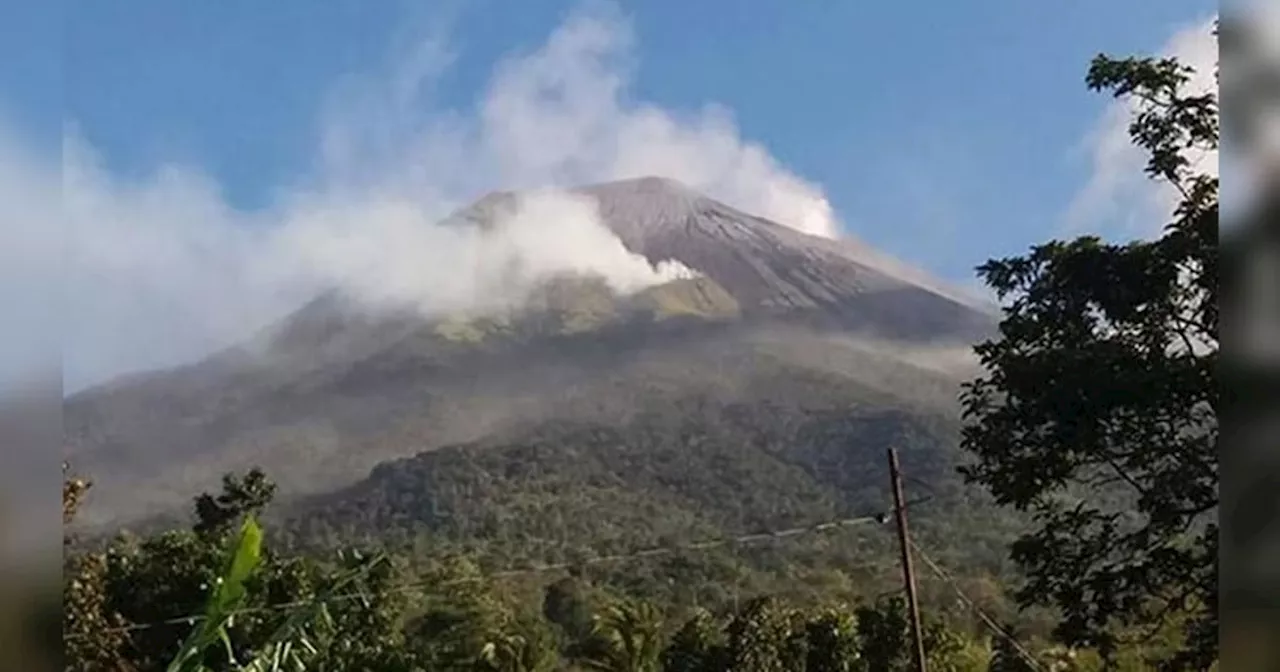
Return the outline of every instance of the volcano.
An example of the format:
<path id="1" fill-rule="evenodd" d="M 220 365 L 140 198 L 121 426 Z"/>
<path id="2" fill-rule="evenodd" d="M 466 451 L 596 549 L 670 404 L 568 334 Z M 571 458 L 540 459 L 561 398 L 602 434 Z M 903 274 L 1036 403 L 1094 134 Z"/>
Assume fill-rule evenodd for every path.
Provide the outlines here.
<path id="1" fill-rule="evenodd" d="M 772 221 L 749 214 L 701 194 L 676 181 L 655 176 L 585 186 L 573 191 L 596 201 L 602 221 L 633 252 L 646 258 L 654 265 L 673 260 L 708 277 L 731 294 L 749 317 L 801 316 L 848 329 L 868 330 L 887 337 L 903 339 L 970 339 L 989 333 L 992 324 L 990 308 L 921 272 L 848 238 L 832 239 L 806 234 Z M 520 195 L 512 191 L 489 194 L 451 219 L 483 227 L 515 211 Z"/>
<path id="2" fill-rule="evenodd" d="M 68 457 L 95 480 L 94 504 L 84 518 L 89 525 L 117 523 L 170 511 L 189 502 L 190 493 L 215 487 L 222 474 L 260 464 L 272 474 L 287 497 L 349 487 L 380 463 L 459 443 L 518 433 L 534 424 L 561 419 L 621 426 L 652 409 L 764 404 L 830 408 L 852 405 L 954 419 L 957 383 L 972 371 L 967 347 L 994 331 L 994 313 L 978 301 L 856 241 L 813 236 L 731 207 L 669 179 L 647 177 L 579 187 L 571 191 L 596 203 L 600 219 L 628 250 L 655 265 L 676 261 L 695 274 L 621 296 L 591 278 L 553 278 L 534 289 L 519 310 L 503 314 L 425 317 L 417 311 L 370 308 L 336 291 L 315 299 L 251 342 L 189 365 L 110 382 L 68 397 L 64 404 Z M 519 207 L 520 193 L 495 191 L 451 216 L 447 225 L 489 227 Z"/>

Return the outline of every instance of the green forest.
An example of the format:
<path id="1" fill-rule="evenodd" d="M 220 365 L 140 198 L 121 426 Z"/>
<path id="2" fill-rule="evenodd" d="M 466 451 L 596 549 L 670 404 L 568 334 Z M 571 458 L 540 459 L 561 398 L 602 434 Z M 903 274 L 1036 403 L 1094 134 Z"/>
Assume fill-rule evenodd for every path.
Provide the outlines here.
<path id="1" fill-rule="evenodd" d="M 1217 664 L 1217 269 L 1218 179 L 1192 171 L 1189 153 L 1218 146 L 1217 98 L 1182 94 L 1187 71 L 1173 59 L 1097 57 L 1088 71 L 1087 86 L 1135 103 L 1130 137 L 1148 156 L 1147 174 L 1176 188 L 1183 197 L 1161 237 L 1142 242 L 1052 241 L 977 269 L 1004 306 L 998 335 L 976 347 L 984 372 L 961 390 L 962 419 L 934 418 L 888 410 L 703 403 L 698 414 L 641 413 L 621 427 L 558 421 L 381 465 L 351 488 L 303 499 L 277 502 L 273 475 L 259 470 L 226 475 L 221 491 L 194 495 L 189 519 L 156 521 L 107 537 L 66 537 L 61 598 L 65 670 L 194 672 L 220 670 L 739 672 L 884 672 L 916 669 L 884 450 L 893 446 L 902 457 L 928 670 L 962 671 L 1215 669 Z M 69 467 L 62 492 L 64 525 L 91 502 L 93 476 Z"/>

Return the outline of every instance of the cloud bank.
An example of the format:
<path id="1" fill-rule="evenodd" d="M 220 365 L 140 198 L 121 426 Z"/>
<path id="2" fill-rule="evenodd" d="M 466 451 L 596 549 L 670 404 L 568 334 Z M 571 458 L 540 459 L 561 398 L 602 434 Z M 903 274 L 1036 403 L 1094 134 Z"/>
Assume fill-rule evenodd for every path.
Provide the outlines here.
<path id="1" fill-rule="evenodd" d="M 1093 234 L 1103 227 L 1109 234 L 1122 238 L 1147 238 L 1158 236 L 1171 218 L 1179 199 L 1178 191 L 1170 185 L 1150 180 L 1144 172 L 1147 155 L 1132 143 L 1127 130 L 1136 110 L 1136 103 L 1120 99 L 1110 104 L 1081 143 L 1091 162 L 1090 178 L 1071 203 L 1065 217 L 1065 235 Z M 1216 15 L 1179 30 L 1162 47 L 1158 55 L 1174 57 L 1195 71 L 1182 90 L 1185 95 L 1199 95 L 1217 88 L 1214 74 L 1218 61 L 1218 44 L 1213 32 Z M 1216 175 L 1220 169 L 1218 151 L 1192 156 L 1193 168 Z"/>
<path id="2" fill-rule="evenodd" d="M 713 105 L 691 112 L 674 112 L 628 98 L 635 62 L 630 24 L 609 5 L 592 5 L 569 16 L 537 50 L 503 59 L 471 110 L 440 110 L 431 102 L 431 85 L 453 62 L 447 42 L 433 35 L 392 56 L 385 71 L 355 75 L 336 83 L 330 103 L 316 113 L 320 127 L 313 173 L 292 177 L 269 206 L 249 213 L 228 205 L 216 180 L 196 166 L 163 166 L 141 179 L 113 175 L 69 121 L 60 170 L 6 143 L 0 143 L 0 177 L 19 197 L 2 201 L 6 237 L 30 238 L 25 247 L 5 246 L 5 272 L 35 279 L 37 272 L 18 262 L 61 258 L 59 320 L 64 382 L 73 390 L 125 372 L 179 364 L 235 342 L 326 288 L 338 286 L 366 300 L 410 303 L 428 313 L 491 306 L 517 299 L 532 278 L 568 271 L 600 274 L 622 292 L 688 273 L 674 266 L 655 268 L 626 249 L 600 222 L 593 203 L 565 194 L 564 187 L 653 174 L 671 177 L 750 212 L 817 235 L 835 236 L 839 226 L 820 189 L 789 172 L 760 145 L 741 138 L 729 112 Z M 513 215 L 486 232 L 440 225 L 449 214 L 494 188 L 530 190 Z"/>

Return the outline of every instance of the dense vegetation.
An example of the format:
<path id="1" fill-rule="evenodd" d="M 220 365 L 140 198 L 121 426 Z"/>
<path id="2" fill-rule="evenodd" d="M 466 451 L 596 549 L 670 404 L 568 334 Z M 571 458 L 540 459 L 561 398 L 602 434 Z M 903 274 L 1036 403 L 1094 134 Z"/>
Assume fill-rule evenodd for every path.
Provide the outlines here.
<path id="1" fill-rule="evenodd" d="M 1006 303 L 1000 337 L 976 348 L 988 372 L 966 388 L 964 448 L 979 459 L 965 474 L 988 488 L 1000 502 L 1034 513 L 1035 528 L 1013 545 L 1013 556 L 1030 580 L 1018 596 L 1023 604 L 1050 604 L 1063 610 L 1057 633 L 1066 642 L 1098 646 L 1107 653 L 1137 635 L 1126 627 L 1152 630 L 1180 620 L 1188 637 L 1181 652 L 1161 664 L 1169 669 L 1207 669 L 1218 659 L 1218 415 L 1224 393 L 1218 382 L 1219 180 L 1192 160 L 1218 148 L 1219 124 L 1216 94 L 1183 91 L 1190 73 L 1174 59 L 1111 59 L 1099 56 L 1089 71 L 1088 85 L 1134 102 L 1138 109 L 1129 129 L 1133 142 L 1148 154 L 1147 174 L 1182 196 L 1161 237 L 1118 245 L 1092 237 L 1037 246 L 1024 256 L 992 261 L 978 270 Z M 1127 497 L 1100 496 L 1121 489 Z"/>
<path id="2" fill-rule="evenodd" d="M 755 595 L 722 609 L 677 605 L 630 595 L 571 570 L 500 575 L 485 572 L 465 556 L 445 556 L 416 566 L 403 557 L 343 550 L 330 555 L 285 553 L 264 542 L 254 520 L 273 495 L 274 486 L 258 471 L 227 479 L 220 494 L 199 496 L 192 526 L 140 538 L 122 537 L 103 550 L 69 552 L 64 597 L 67 668 L 72 670 L 269 669 L 278 662 L 303 665 L 310 670 L 680 670 L 690 672 L 736 670 L 908 670 L 908 627 L 901 600 L 891 594 L 844 600 L 832 596 L 804 606 L 776 596 Z M 992 644 L 991 634 L 930 609 L 925 629 L 932 670 L 1032 670 L 1022 652 L 1028 647 L 1044 662 L 1059 656 L 1074 669 L 1094 669 L 1097 659 L 1084 651 L 1069 655 L 1045 642 Z"/>
<path id="3" fill-rule="evenodd" d="M 381 465 L 362 484 L 294 505 L 281 522 L 288 541 L 306 545 L 372 540 L 424 555 L 463 551 L 482 566 L 493 568 L 569 562 L 703 540 L 814 525 L 832 520 L 880 515 L 889 507 L 884 446 L 898 446 L 915 486 L 920 541 L 950 552 L 946 560 L 995 575 L 1001 569 L 1005 544 L 1017 528 L 1017 518 L 1001 514 L 974 490 L 965 490 L 955 474 L 954 426 L 895 411 L 813 411 L 784 406 L 736 405 L 716 409 L 708 404 L 703 413 L 643 414 L 621 427 L 569 422 L 549 422 L 504 438 L 427 452 L 413 458 Z M 765 548 L 752 558 L 757 568 L 791 578 L 793 590 L 801 590 L 800 579 L 811 579 L 820 591 L 830 591 L 852 567 L 891 563 L 892 536 L 875 529 L 786 547 L 786 560 Z M 702 552 L 696 558 L 647 565 L 660 586 L 692 584 L 722 595 L 741 556 L 735 553 L 712 564 Z M 712 595 L 688 595 L 705 603 Z M 715 571 L 717 576 L 689 574 Z"/>

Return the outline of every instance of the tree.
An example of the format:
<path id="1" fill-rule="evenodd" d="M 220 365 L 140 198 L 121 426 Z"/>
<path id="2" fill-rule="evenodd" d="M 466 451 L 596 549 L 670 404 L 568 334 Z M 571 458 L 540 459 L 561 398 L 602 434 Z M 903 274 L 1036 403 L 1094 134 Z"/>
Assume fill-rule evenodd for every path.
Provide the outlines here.
<path id="1" fill-rule="evenodd" d="M 831 609 L 817 614 L 809 619 L 805 627 L 807 646 L 806 672 L 850 672 L 859 668 L 860 658 L 854 621 L 851 615 L 838 610 Z"/>
<path id="2" fill-rule="evenodd" d="M 585 663 L 588 668 L 602 672 L 657 672 L 661 669 L 662 637 L 662 618 L 657 609 L 647 602 L 635 601 L 621 601 L 606 608 L 604 614 L 597 619 L 595 632 Z"/>
<path id="3" fill-rule="evenodd" d="M 712 615 L 704 609 L 698 609 L 673 636 L 662 657 L 662 669 L 666 672 L 722 672 L 729 669 L 728 654 L 721 631 Z"/>
<path id="4" fill-rule="evenodd" d="M 121 536 L 103 550 L 66 549 L 64 571 L 64 629 L 66 669 L 75 670 L 235 669 L 247 672 L 272 668 L 278 661 L 305 661 L 306 669 L 322 672 L 352 669 L 415 670 L 411 656 L 401 655 L 403 609 L 401 595 L 392 590 L 396 570 L 380 556 L 344 551 L 333 562 L 321 563 L 309 558 L 280 556 L 264 545 L 252 513 L 268 503 L 273 486 L 259 471 L 242 478 L 227 477 L 222 494 L 197 497 L 198 519 L 192 529 L 168 531 L 140 538 Z M 69 478 L 64 485 L 64 518 L 69 519 L 88 483 Z M 238 519 L 240 535 L 229 534 Z"/>
<path id="5" fill-rule="evenodd" d="M 855 611 L 858 647 L 862 654 L 868 672 L 891 672 L 910 668 L 909 624 L 902 599 L 894 598 L 877 605 L 863 605 Z"/>
<path id="6" fill-rule="evenodd" d="M 62 466 L 63 476 L 62 499 L 62 518 L 64 526 L 70 525 L 74 520 L 86 494 L 91 487 L 91 483 L 84 479 L 71 475 L 71 465 L 65 461 Z M 72 538 L 64 536 L 64 546 L 68 545 Z"/>
<path id="7" fill-rule="evenodd" d="M 122 651 L 128 643 L 128 635 L 123 618 L 106 608 L 107 599 L 105 583 L 106 567 L 104 558 L 99 554 L 77 554 L 72 549 L 73 537 L 64 534 L 63 590 L 62 599 L 64 654 L 66 669 L 72 672 L 128 669 Z M 91 485 L 88 481 L 70 475 L 70 465 L 63 463 L 62 509 L 64 526 L 72 523 Z"/>
<path id="8" fill-rule="evenodd" d="M 433 670 L 472 670 L 479 664 L 483 665 L 495 655 L 490 649 L 500 637 L 510 614 L 490 591 L 479 568 L 466 558 L 450 558 L 431 567 L 425 575 L 429 590 L 426 610 L 407 625 L 407 640 L 419 653 L 422 667 Z"/>
<path id="9" fill-rule="evenodd" d="M 545 589 L 542 613 L 547 620 L 561 629 L 570 642 L 577 644 L 585 640 L 591 635 L 593 624 L 592 607 L 590 597 L 581 581 L 573 577 L 566 577 L 551 584 Z"/>
<path id="10" fill-rule="evenodd" d="M 198 520 L 193 530 L 199 535 L 215 535 L 229 531 L 233 524 L 247 514 L 257 514 L 271 502 L 276 492 L 276 486 L 261 469 L 253 468 L 243 476 L 228 474 L 223 477 L 222 491 L 217 496 L 205 493 L 195 498 L 195 509 Z"/>
<path id="11" fill-rule="evenodd" d="M 85 566 L 100 566 L 102 588 L 105 600 L 102 609 L 133 624 L 147 624 L 131 631 L 125 655 L 139 669 L 158 669 L 177 654 L 190 627 L 180 619 L 205 609 L 211 585 L 215 585 L 224 569 L 228 545 L 242 521 L 269 505 L 276 486 L 258 469 L 240 476 L 229 474 L 223 478 L 223 489 L 216 495 L 204 493 L 194 499 L 195 521 L 190 529 L 172 530 L 139 538 L 123 534 L 102 551 L 85 552 L 74 557 Z M 287 573 L 289 564 L 266 552 L 253 579 L 255 589 L 248 597 L 259 607 L 272 599 L 287 603 L 316 589 L 317 572 L 313 570 L 302 576 Z M 261 615 L 237 618 L 233 629 L 236 641 L 243 642 L 246 649 L 276 626 Z"/>
<path id="12" fill-rule="evenodd" d="M 728 650 L 730 669 L 745 672 L 783 672 L 803 665 L 803 656 L 794 656 L 790 662 L 788 654 L 796 653 L 790 614 L 772 598 L 762 597 L 750 601 L 735 616 L 728 626 Z"/>
<path id="13" fill-rule="evenodd" d="M 975 348 L 986 374 L 967 384 L 962 395 L 966 423 L 961 445 L 975 459 L 961 470 L 968 480 L 984 485 L 1000 503 L 1031 512 L 1035 529 L 1015 542 L 1011 554 L 1029 580 L 1017 597 L 1022 605 L 1045 603 L 1062 611 L 1056 635 L 1070 645 L 1096 646 L 1105 657 L 1113 657 L 1124 638 L 1153 633 L 1174 619 L 1185 619 L 1186 641 L 1162 664 L 1169 669 L 1206 669 L 1217 658 L 1218 436 L 1218 179 L 1195 171 L 1194 153 L 1217 150 L 1219 131 L 1216 95 L 1188 95 L 1182 90 L 1190 71 L 1174 59 L 1096 57 L 1088 73 L 1087 85 L 1133 103 L 1136 111 L 1129 130 L 1133 142 L 1148 154 L 1147 175 L 1176 189 L 1181 199 L 1162 235 L 1155 239 L 1116 245 L 1092 236 L 1034 246 L 1027 255 L 989 261 L 978 272 L 1004 303 L 999 335 Z"/>

